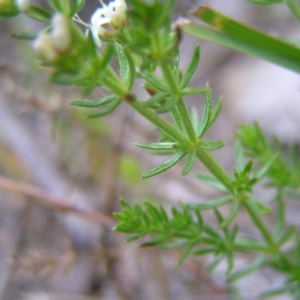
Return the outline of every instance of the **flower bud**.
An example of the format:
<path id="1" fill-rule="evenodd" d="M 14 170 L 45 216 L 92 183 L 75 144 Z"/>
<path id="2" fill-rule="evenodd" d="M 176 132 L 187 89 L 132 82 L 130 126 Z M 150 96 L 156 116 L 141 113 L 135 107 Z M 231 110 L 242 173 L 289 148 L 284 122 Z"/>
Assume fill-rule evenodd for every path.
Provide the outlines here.
<path id="1" fill-rule="evenodd" d="M 50 35 L 50 34 L 45 33 L 36 39 L 33 43 L 33 47 L 38 56 L 43 60 L 48 61 L 52 61 L 56 59 L 57 57 L 57 53 L 54 48 L 53 46 L 52 39 Z"/>
<path id="2" fill-rule="evenodd" d="M 22 12 L 26 12 L 26 11 L 30 6 L 30 0 L 15 0 L 15 3 L 20 11 Z"/>
<path id="3" fill-rule="evenodd" d="M 53 29 L 52 30 L 51 34 L 52 44 L 54 48 L 58 51 L 62 52 L 66 51 L 70 47 L 72 40 L 71 32 L 70 28 L 69 21 L 63 14 L 56 14 L 52 20 Z"/>

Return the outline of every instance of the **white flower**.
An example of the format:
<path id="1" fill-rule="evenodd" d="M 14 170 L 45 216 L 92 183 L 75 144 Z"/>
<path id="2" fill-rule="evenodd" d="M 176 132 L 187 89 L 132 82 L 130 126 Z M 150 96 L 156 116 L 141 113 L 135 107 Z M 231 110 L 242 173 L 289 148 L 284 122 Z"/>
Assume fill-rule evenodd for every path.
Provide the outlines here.
<path id="1" fill-rule="evenodd" d="M 96 44 L 100 47 L 102 43 L 101 43 L 100 37 L 106 35 L 110 32 L 102 26 L 108 24 L 114 29 L 118 29 L 122 26 L 125 26 L 126 22 L 126 12 L 127 8 L 126 4 L 124 0 L 116 0 L 112 1 L 107 5 L 100 0 L 101 5 L 102 3 L 102 8 L 97 9 L 94 13 L 91 18 L 91 26 L 90 26 L 93 37 Z"/>

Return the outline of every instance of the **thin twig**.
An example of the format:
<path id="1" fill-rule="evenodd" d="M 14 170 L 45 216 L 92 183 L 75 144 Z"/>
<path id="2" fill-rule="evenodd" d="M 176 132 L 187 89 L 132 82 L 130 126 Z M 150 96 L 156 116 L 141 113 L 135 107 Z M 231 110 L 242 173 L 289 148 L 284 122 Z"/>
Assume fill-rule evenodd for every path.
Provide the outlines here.
<path id="1" fill-rule="evenodd" d="M 44 206 L 48 207 L 52 209 L 59 210 L 65 212 L 70 212 L 75 213 L 91 221 L 95 222 L 104 226 L 111 227 L 115 225 L 115 221 L 111 218 L 99 212 L 89 211 L 84 210 L 77 207 L 73 205 L 68 203 L 68 200 L 62 197 L 58 197 L 50 194 L 39 188 L 32 185 L 21 183 L 17 181 L 0 176 L 0 189 L 2 189 L 15 194 L 28 197 L 29 200 L 33 200 L 37 203 Z"/>

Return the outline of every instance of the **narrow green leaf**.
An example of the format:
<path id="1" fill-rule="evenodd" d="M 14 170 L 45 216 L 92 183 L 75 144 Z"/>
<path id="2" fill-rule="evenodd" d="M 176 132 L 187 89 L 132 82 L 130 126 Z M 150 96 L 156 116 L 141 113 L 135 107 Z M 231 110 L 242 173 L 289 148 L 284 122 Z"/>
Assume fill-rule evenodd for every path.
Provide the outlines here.
<path id="1" fill-rule="evenodd" d="M 122 82 L 127 86 L 129 91 L 132 87 L 134 79 L 134 74 L 132 73 L 135 73 L 134 67 L 131 66 L 127 55 L 123 48 L 119 43 L 115 42 L 115 46 L 117 54 L 119 60 L 120 72 Z"/>
<path id="2" fill-rule="evenodd" d="M 166 97 L 170 95 L 169 94 L 168 92 L 160 92 L 158 93 L 157 93 L 148 100 L 147 101 L 143 103 L 143 108 L 146 108 L 151 106 L 161 101 L 162 100 L 166 99 Z"/>
<path id="3" fill-rule="evenodd" d="M 113 95 L 111 95 L 105 97 L 93 100 L 75 100 L 70 103 L 70 105 L 84 107 L 90 108 L 97 107 L 107 104 L 113 101 L 117 100 L 117 97 Z"/>
<path id="4" fill-rule="evenodd" d="M 226 192 L 227 190 L 225 186 L 217 179 L 209 175 L 204 174 L 202 173 L 198 173 L 196 176 L 202 181 L 211 186 L 221 191 L 222 191 Z"/>
<path id="5" fill-rule="evenodd" d="M 59 12 L 63 12 L 62 5 L 62 1 L 60 0 L 48 0 L 49 3 L 54 10 Z"/>
<path id="6" fill-rule="evenodd" d="M 185 163 L 184 167 L 181 173 L 182 176 L 184 176 L 188 174 L 191 170 L 194 164 L 195 158 L 195 149 L 194 149 L 190 151 L 189 151 L 187 155 L 187 159 Z"/>
<path id="7" fill-rule="evenodd" d="M 171 114 L 174 122 L 176 126 L 182 133 L 186 133 L 185 127 L 182 120 L 181 115 L 177 107 L 173 107 L 175 108 L 171 110 Z"/>
<path id="8" fill-rule="evenodd" d="M 177 143 L 166 142 L 158 143 L 153 143 L 142 142 L 138 143 L 134 143 L 134 145 L 138 146 L 138 147 L 150 150 L 173 150 L 173 152 L 175 148 L 174 147 Z"/>
<path id="9" fill-rule="evenodd" d="M 156 237 L 145 242 L 140 245 L 142 247 L 150 247 L 159 245 L 159 244 L 164 242 L 165 241 L 167 237 L 163 235 L 160 235 Z"/>
<path id="10" fill-rule="evenodd" d="M 159 79 L 153 75 L 148 72 L 144 71 L 138 73 L 149 83 L 158 90 L 161 91 L 168 92 L 168 87 Z"/>
<path id="11" fill-rule="evenodd" d="M 216 150 L 221 148 L 225 145 L 224 141 L 215 141 L 205 140 L 201 140 L 199 144 L 198 143 L 198 147 L 204 150 L 209 150 L 207 151 Z"/>
<path id="12" fill-rule="evenodd" d="M 210 120 L 211 116 L 212 99 L 212 95 L 211 92 L 207 92 L 209 93 L 206 93 L 206 100 L 203 114 L 202 119 L 199 125 L 197 132 L 197 136 L 200 138 L 203 136 L 206 130 Z"/>
<path id="13" fill-rule="evenodd" d="M 121 103 L 122 101 L 117 99 L 117 100 L 110 102 L 105 108 L 98 112 L 93 113 L 88 116 L 88 118 L 95 118 L 102 117 L 110 113 L 116 109 Z"/>
<path id="14" fill-rule="evenodd" d="M 184 96 L 189 95 L 199 95 L 207 93 L 208 91 L 207 87 L 203 88 L 183 88 L 185 89 L 181 90 L 180 95 Z"/>
<path id="15" fill-rule="evenodd" d="M 182 78 L 180 85 L 181 90 L 182 89 L 185 88 L 191 79 L 193 75 L 196 70 L 200 60 L 200 47 L 198 46 L 196 46 L 193 53 L 192 58 L 188 67 Z"/>
<path id="16" fill-rule="evenodd" d="M 33 40 L 37 38 L 38 37 L 38 33 L 15 33 L 11 35 L 12 37 L 16 39 L 29 40 Z"/>
<path id="17" fill-rule="evenodd" d="M 127 208 L 128 209 L 132 210 L 132 208 L 130 204 L 125 200 L 122 198 L 120 198 L 119 201 L 123 209 Z"/>
<path id="18" fill-rule="evenodd" d="M 226 227 L 233 221 L 237 214 L 239 210 L 240 203 L 239 201 L 235 201 L 233 205 L 227 218 L 219 225 L 218 229 L 220 230 L 225 228 Z"/>
<path id="19" fill-rule="evenodd" d="M 234 265 L 234 254 L 231 252 L 229 252 L 227 256 L 227 261 L 228 265 L 227 268 L 226 275 L 228 275 L 232 272 Z"/>
<path id="20" fill-rule="evenodd" d="M 216 11 L 204 6 L 195 11 L 194 15 L 215 28 L 206 27 L 200 24 L 192 23 L 181 26 L 182 30 L 186 33 L 224 46 L 241 52 L 247 54 L 272 62 L 299 73 L 300 71 L 300 52 L 298 48 L 290 44 L 247 26 L 225 16 Z"/>
<path id="21" fill-rule="evenodd" d="M 276 4 L 281 3 L 284 1 L 282 0 L 246 0 L 249 2 L 260 5 L 272 5 Z"/>
<path id="22" fill-rule="evenodd" d="M 158 175 L 159 174 L 169 169 L 181 160 L 181 159 L 187 154 L 183 152 L 179 152 L 177 153 L 164 163 L 161 165 L 157 167 L 152 169 L 144 174 L 142 178 L 144 179 L 147 178 Z"/>
<path id="23" fill-rule="evenodd" d="M 246 201 L 252 208 L 256 213 L 266 215 L 264 214 L 269 214 L 273 211 L 272 210 L 261 203 L 256 199 L 253 197 L 247 197 Z"/>
<path id="24" fill-rule="evenodd" d="M 178 265 L 181 265 L 183 262 L 188 256 L 191 252 L 194 246 L 194 244 L 191 244 L 187 245 L 187 246 L 181 255 L 178 260 Z"/>
<path id="25" fill-rule="evenodd" d="M 186 204 L 189 209 L 198 209 L 202 211 L 203 210 L 207 210 L 221 206 L 231 201 L 233 201 L 232 200 L 231 196 L 224 196 L 202 203 L 196 203 Z"/>
<path id="26" fill-rule="evenodd" d="M 265 259 L 264 255 L 262 255 L 255 260 L 245 268 L 241 270 L 237 271 L 233 273 L 228 277 L 227 281 L 231 283 L 242 277 L 251 273 L 260 267 L 264 263 Z"/>
<path id="27" fill-rule="evenodd" d="M 159 248 L 168 250 L 173 249 L 180 247 L 181 247 L 187 244 L 187 240 L 178 240 L 176 241 L 170 242 L 166 242 L 159 245 Z"/>
<path id="28" fill-rule="evenodd" d="M 131 236 L 124 241 L 127 243 L 131 242 L 140 238 L 140 235 L 138 234 L 134 234 L 136 235 Z"/>
<path id="29" fill-rule="evenodd" d="M 277 158 L 278 156 L 278 154 L 276 154 L 270 161 L 270 162 L 266 164 L 266 165 L 256 172 L 255 173 L 255 177 L 259 180 L 263 178 L 268 172 Z"/>
<path id="30" fill-rule="evenodd" d="M 164 221 L 162 216 L 161 215 L 160 211 L 152 204 L 149 202 L 145 202 L 146 210 L 147 208 L 147 213 L 152 216 L 153 220 L 159 220 L 157 221 L 162 222 Z"/>
<path id="31" fill-rule="evenodd" d="M 217 251 L 216 250 L 216 248 L 214 247 L 208 247 L 204 248 L 197 250 L 193 252 L 193 255 L 197 256 L 198 255 L 203 255 Z"/>
<path id="32" fill-rule="evenodd" d="M 212 272 L 217 266 L 221 261 L 223 259 L 224 255 L 225 254 L 221 253 L 217 255 L 216 255 L 213 260 L 207 267 L 205 270 L 208 275 L 212 273 Z"/>
<path id="33" fill-rule="evenodd" d="M 215 122 L 217 119 L 221 111 L 222 107 L 222 102 L 223 104 L 222 98 L 219 98 L 215 108 L 212 113 L 209 123 L 208 127 L 210 128 Z"/>
<path id="34" fill-rule="evenodd" d="M 278 245 L 283 245 L 285 243 L 292 237 L 296 230 L 296 227 L 295 226 L 291 226 L 280 238 L 278 242 Z"/>
<path id="35" fill-rule="evenodd" d="M 266 249 L 266 245 L 262 243 L 252 239 L 248 238 L 241 237 L 237 236 L 234 244 L 234 248 L 239 251 L 267 251 Z"/>
<path id="36" fill-rule="evenodd" d="M 84 5 L 86 1 L 87 0 L 71 0 L 71 9 L 70 16 L 72 17 L 80 11 Z"/>
<path id="37" fill-rule="evenodd" d="M 27 15 L 33 19 L 46 23 L 48 23 L 51 21 L 52 13 L 46 10 L 36 6 L 31 6 L 25 11 L 26 15 Z"/>
<path id="38" fill-rule="evenodd" d="M 235 153 L 236 165 L 236 169 L 238 172 L 242 172 L 244 170 L 245 162 L 243 153 L 241 143 L 237 141 L 235 144 Z"/>

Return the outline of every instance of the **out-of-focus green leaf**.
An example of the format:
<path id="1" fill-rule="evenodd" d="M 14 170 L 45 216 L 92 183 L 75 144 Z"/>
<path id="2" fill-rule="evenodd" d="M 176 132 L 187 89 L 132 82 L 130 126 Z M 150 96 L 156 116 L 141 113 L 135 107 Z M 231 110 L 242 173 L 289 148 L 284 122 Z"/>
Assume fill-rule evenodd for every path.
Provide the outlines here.
<path id="1" fill-rule="evenodd" d="M 197 11 L 193 12 L 194 15 L 213 27 L 213 28 L 208 27 L 201 24 L 193 23 L 186 24 L 181 27 L 183 31 L 187 34 L 216 43 L 231 49 L 269 61 L 299 73 L 300 71 L 300 49 L 297 47 L 240 23 L 212 9 L 202 5 Z"/>
<path id="2" fill-rule="evenodd" d="M 75 100 L 70 103 L 70 105 L 82 107 L 92 108 L 94 107 L 98 107 L 109 103 L 116 100 L 117 98 L 116 96 L 112 95 L 98 99 L 92 100 Z"/>
<path id="3" fill-rule="evenodd" d="M 36 6 L 30 6 L 26 11 L 26 15 L 27 15 L 33 19 L 46 23 L 48 23 L 51 21 L 52 13 L 46 10 Z"/>
<path id="4" fill-rule="evenodd" d="M 221 197 L 211 200 L 201 203 L 194 203 L 186 204 L 189 209 L 210 210 L 208 209 L 210 209 L 218 207 L 227 203 L 231 201 L 232 200 L 231 196 L 225 196 Z"/>
<path id="5" fill-rule="evenodd" d="M 272 210 L 261 203 L 256 199 L 253 197 L 247 197 L 246 201 L 252 208 L 256 213 L 261 214 L 269 214 L 273 211 Z"/>

